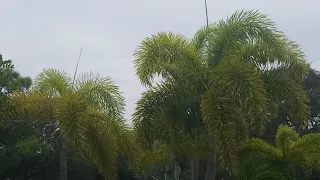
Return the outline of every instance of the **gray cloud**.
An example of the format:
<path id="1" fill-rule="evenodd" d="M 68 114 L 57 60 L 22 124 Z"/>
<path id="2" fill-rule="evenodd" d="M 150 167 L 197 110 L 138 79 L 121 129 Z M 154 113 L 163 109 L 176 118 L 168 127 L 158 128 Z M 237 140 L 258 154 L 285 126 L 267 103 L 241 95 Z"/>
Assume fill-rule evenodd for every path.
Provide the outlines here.
<path id="1" fill-rule="evenodd" d="M 184 34 L 190 38 L 196 30 L 205 24 L 204 2 L 199 0 L 137 0 L 133 1 L 99 0 L 58 0 L 54 1 L 32 0 L 12 0 L 8 1 L 2 0 L 0 7 L 0 52 L 7 58 L 13 59 L 18 70 L 24 75 L 34 76 L 44 68 L 58 68 L 73 73 L 80 46 L 83 46 L 83 55 L 80 63 L 79 72 L 86 72 L 91 71 L 99 73 L 103 76 L 110 76 L 120 87 L 127 101 L 127 109 L 126 116 L 129 120 L 137 101 L 144 89 L 139 83 L 134 72 L 132 54 L 143 38 L 160 31 L 171 31 Z M 273 0 L 208 0 L 209 21 L 213 22 L 230 15 L 237 10 L 247 9 L 256 9 L 268 15 L 277 23 L 279 28 L 291 38 L 299 43 L 306 54 L 309 62 L 311 61 L 314 68 L 320 69 L 320 63 L 317 59 L 320 27 L 319 21 L 320 13 L 318 9 L 320 2 L 316 0 L 283 0 L 279 1 Z"/>

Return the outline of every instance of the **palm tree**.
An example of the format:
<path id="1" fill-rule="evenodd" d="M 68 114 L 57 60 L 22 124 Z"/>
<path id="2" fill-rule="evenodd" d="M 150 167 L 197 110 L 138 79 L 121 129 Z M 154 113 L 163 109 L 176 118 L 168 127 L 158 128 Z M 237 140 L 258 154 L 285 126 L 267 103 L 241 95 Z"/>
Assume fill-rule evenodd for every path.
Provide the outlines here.
<path id="1" fill-rule="evenodd" d="M 296 178 L 291 173 L 295 170 L 289 169 L 292 171 L 286 171 L 286 169 L 280 169 L 274 166 L 269 163 L 255 159 L 253 157 L 240 161 L 232 178 L 230 179 L 237 180 L 271 180 L 269 179 L 276 180 L 292 180 Z"/>
<path id="2" fill-rule="evenodd" d="M 193 119 L 197 125 L 206 131 L 208 143 L 207 168 L 206 180 L 211 180 L 215 178 L 217 158 L 222 165 L 230 170 L 234 169 L 236 160 L 236 150 L 240 142 L 247 137 L 248 133 L 261 132 L 270 116 L 275 115 L 280 106 L 288 106 L 289 114 L 296 126 L 304 127 L 308 114 L 307 97 L 300 84 L 306 76 L 309 68 L 299 47 L 296 43 L 287 39 L 285 35 L 276 28 L 275 24 L 264 15 L 256 11 L 241 11 L 234 14 L 228 18 L 200 29 L 191 40 L 177 34 L 161 32 L 145 39 L 135 53 L 135 61 L 136 73 L 142 84 L 149 88 L 143 95 L 137 106 L 133 121 L 138 133 L 147 142 L 152 143 L 159 135 L 156 126 L 161 121 L 168 126 L 179 122 L 186 125 L 186 119 L 191 114 L 189 106 L 196 105 L 196 109 L 201 109 L 199 118 Z M 181 118 L 168 118 L 163 115 L 170 107 L 183 108 Z M 160 82 L 154 84 L 154 78 L 158 76 L 162 77 Z"/>
<path id="3" fill-rule="evenodd" d="M 272 167 L 276 170 L 282 174 L 282 178 L 289 175 L 291 171 L 291 177 L 295 177 L 295 169 L 299 168 L 303 169 L 306 175 L 310 175 L 312 172 L 320 170 L 320 152 L 318 151 L 320 147 L 320 133 L 313 133 L 305 135 L 301 137 L 291 128 L 284 125 L 278 127 L 275 146 L 268 143 L 263 140 L 256 138 L 252 138 L 245 141 L 239 149 L 239 156 L 241 157 L 241 161 L 245 161 L 248 159 L 255 159 L 255 161 L 261 161 L 265 163 L 268 167 Z M 261 168 L 261 166 L 257 166 L 250 169 L 251 172 L 257 169 Z"/>
<path id="4" fill-rule="evenodd" d="M 124 104 L 124 99 L 119 91 L 119 89 L 110 78 L 104 78 L 91 73 L 81 75 L 76 81 L 72 82 L 72 80 L 65 72 L 52 69 L 47 69 L 40 73 L 35 79 L 33 87 L 31 91 L 24 93 L 18 93 L 11 95 L 11 99 L 14 103 L 16 108 L 14 112 L 13 116 L 17 118 L 22 117 L 33 121 L 40 120 L 40 121 L 47 120 L 58 124 L 58 129 L 62 138 L 62 145 L 60 155 L 60 180 L 67 180 L 67 163 L 68 153 L 71 148 L 90 158 L 93 163 L 104 176 L 108 179 L 116 179 L 117 176 L 116 171 L 116 160 L 118 153 L 126 153 L 130 152 L 130 142 L 123 116 Z"/>

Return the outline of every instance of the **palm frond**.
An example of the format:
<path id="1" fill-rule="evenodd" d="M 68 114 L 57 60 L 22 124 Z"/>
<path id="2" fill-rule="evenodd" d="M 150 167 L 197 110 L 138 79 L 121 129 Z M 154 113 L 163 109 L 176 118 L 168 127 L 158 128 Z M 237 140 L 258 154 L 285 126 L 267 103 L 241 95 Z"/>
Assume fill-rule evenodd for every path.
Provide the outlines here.
<path id="1" fill-rule="evenodd" d="M 85 115 L 80 119 L 86 122 L 86 130 L 83 135 L 84 139 L 82 149 L 89 157 L 102 175 L 107 179 L 117 179 L 117 159 L 118 145 L 117 138 L 113 135 L 112 127 L 108 126 L 105 122 L 109 122 L 105 114 L 95 110 L 90 110 L 85 113 Z"/>
<path id="2" fill-rule="evenodd" d="M 9 101 L 12 103 L 13 107 L 9 113 L 8 113 L 11 119 L 19 119 L 40 120 L 53 120 L 54 118 L 54 113 L 53 108 L 55 101 L 55 99 L 50 96 L 46 95 L 48 94 L 29 92 L 17 92 L 9 95 Z"/>
<path id="3" fill-rule="evenodd" d="M 237 103 L 225 94 L 219 91 L 212 88 L 203 95 L 201 103 L 201 110 L 203 115 L 203 119 L 210 138 L 214 139 L 218 150 L 219 158 L 224 166 L 234 169 L 236 159 L 235 152 L 238 146 L 241 141 L 238 141 L 238 130 L 237 128 L 239 124 L 245 123 L 245 118 L 244 118 L 239 106 L 237 106 Z M 245 131 L 245 129 L 241 129 L 240 131 Z"/>
<path id="4" fill-rule="evenodd" d="M 271 180 L 269 179 L 276 180 L 290 180 L 284 172 L 277 169 L 271 164 L 266 161 L 257 160 L 257 159 L 250 158 L 239 162 L 238 166 L 234 176 L 232 179 L 237 180 Z"/>
<path id="5" fill-rule="evenodd" d="M 221 59 L 221 57 L 227 56 L 229 52 L 232 52 L 234 47 L 239 44 L 237 42 L 243 42 L 249 39 L 265 38 L 265 41 L 271 41 L 271 43 L 278 38 L 278 31 L 275 26 L 273 22 L 264 15 L 256 11 L 241 11 L 235 13 L 226 20 L 220 20 L 216 27 L 215 33 L 210 36 L 208 49 L 209 53 L 209 60 L 212 65 L 217 64 Z"/>
<path id="6" fill-rule="evenodd" d="M 113 117 L 120 121 L 123 121 L 123 117 L 125 102 L 123 97 L 120 91 L 118 86 L 116 86 L 114 82 L 109 78 L 105 78 L 101 77 L 97 74 L 87 73 L 83 73 L 77 80 L 75 86 L 76 92 L 86 101 L 89 106 L 95 106 L 100 108 L 108 114 Z"/>
<path id="7" fill-rule="evenodd" d="M 260 139 L 256 138 L 253 138 L 246 140 L 240 147 L 238 152 L 240 157 L 248 157 L 248 155 L 253 155 L 262 159 L 272 160 L 277 159 L 281 159 L 283 156 L 283 154 L 280 149 L 278 149 L 274 147 L 268 143 Z"/>
<path id="8" fill-rule="evenodd" d="M 270 20 L 267 16 L 256 11 L 240 11 L 235 13 L 226 20 L 221 20 L 216 26 L 216 28 L 210 36 L 208 41 L 209 45 L 208 54 L 210 65 L 216 65 L 224 57 L 232 55 L 239 57 L 247 57 L 259 64 L 273 63 L 277 61 L 286 67 L 292 69 L 292 72 L 296 72 L 292 76 L 301 81 L 306 77 L 308 71 L 308 67 L 303 53 L 295 42 L 288 40 L 286 36 L 276 28 L 275 23 Z"/>
<path id="9" fill-rule="evenodd" d="M 215 31 L 217 30 L 216 28 L 216 24 L 209 24 L 209 26 L 205 26 L 199 29 L 194 36 L 192 40 L 192 43 L 194 43 L 196 47 L 196 49 L 200 52 L 203 57 L 206 57 L 208 52 L 207 53 L 208 47 L 208 37 L 210 37 L 210 35 L 214 35 Z"/>
<path id="10" fill-rule="evenodd" d="M 84 116 L 87 109 L 87 105 L 83 99 L 79 96 L 77 94 L 71 93 L 65 93 L 63 97 L 60 97 L 56 99 L 56 103 L 54 105 L 54 112 L 56 120 L 59 124 L 59 128 L 61 129 L 62 135 L 66 141 L 74 147 L 80 146 L 82 145 L 77 143 L 79 143 L 79 139 L 83 139 L 84 132 L 88 130 L 85 129 L 87 128 L 85 120 L 84 120 L 80 118 Z"/>
<path id="11" fill-rule="evenodd" d="M 275 70 L 264 71 L 263 78 L 265 82 L 265 86 L 269 95 L 271 101 L 271 107 L 276 107 L 273 113 L 277 114 L 277 106 L 283 105 L 287 107 L 290 118 L 297 127 L 305 127 L 307 120 L 309 116 L 309 108 L 307 104 L 309 100 L 306 93 L 301 85 L 297 84 L 294 80 L 290 78 L 285 70 L 279 69 L 273 69 Z"/>
<path id="12" fill-rule="evenodd" d="M 267 94 L 265 89 L 263 80 L 261 74 L 250 64 L 242 60 L 232 58 L 223 60 L 218 66 L 213 69 L 210 79 L 211 85 L 231 96 L 238 104 L 242 108 L 242 112 L 246 113 L 246 118 L 248 118 L 248 123 L 251 129 L 251 130 L 260 131 L 264 128 L 267 120 L 268 107 L 268 103 Z"/>
<path id="13" fill-rule="evenodd" d="M 319 171 L 320 169 L 320 163 L 319 158 L 320 160 L 320 154 L 319 150 L 320 146 L 320 133 L 310 133 L 312 134 L 305 135 L 300 138 L 295 142 L 292 143 L 289 150 L 288 151 L 288 155 L 292 161 L 304 168 L 305 172 L 309 174 L 314 170 Z"/>
<path id="14" fill-rule="evenodd" d="M 33 87 L 33 90 L 51 95 L 61 96 L 62 95 L 69 89 L 71 88 L 71 80 L 70 76 L 66 73 L 64 71 L 52 69 L 46 69 L 38 75 L 35 79 Z"/>
<path id="15" fill-rule="evenodd" d="M 296 133 L 293 129 L 289 127 L 284 125 L 280 125 L 277 130 L 276 139 L 276 146 L 281 149 L 284 154 L 286 154 L 287 151 L 290 146 L 293 142 L 297 141 L 299 137 L 298 133 Z"/>
<path id="16" fill-rule="evenodd" d="M 174 154 L 166 144 L 161 144 L 157 147 L 152 148 L 154 149 L 144 151 L 140 153 L 137 160 L 140 167 L 140 170 L 148 170 L 154 163 L 160 164 L 164 166 L 168 166 L 172 165 L 172 161 L 174 156 Z"/>
<path id="17" fill-rule="evenodd" d="M 134 133 L 130 128 L 125 125 L 121 123 L 117 123 L 117 122 L 111 120 L 111 118 L 107 118 L 109 119 L 109 123 L 107 123 L 107 128 L 109 128 L 111 132 L 111 135 L 115 137 L 118 148 L 118 154 L 122 156 L 127 158 L 129 164 L 135 164 L 136 158 L 140 152 L 139 148 L 140 148 L 138 143 L 140 143 L 136 140 L 136 136 Z"/>
<path id="18" fill-rule="evenodd" d="M 143 94 L 141 99 L 137 102 L 137 106 L 135 111 L 133 115 L 133 122 L 136 130 L 140 137 L 148 144 L 153 143 L 154 139 L 157 135 L 157 130 L 159 126 L 158 122 L 160 121 L 161 117 L 166 110 L 168 106 L 183 104 L 187 104 L 194 101 L 197 97 L 194 93 L 194 91 L 188 89 L 188 86 L 184 86 L 181 84 L 172 83 L 168 82 L 163 82 L 157 86 L 153 87 Z M 182 87 L 186 87 L 185 89 Z"/>
<path id="19" fill-rule="evenodd" d="M 172 33 L 164 33 L 162 32 L 145 39 L 140 46 L 136 51 L 134 55 L 136 59 L 134 61 L 137 74 L 142 84 L 149 86 L 152 84 L 153 79 L 156 75 L 161 76 L 166 79 L 175 77 L 173 69 L 182 71 L 186 74 L 195 74 L 199 76 L 192 75 L 193 78 L 199 77 L 203 78 L 200 73 L 205 72 L 201 61 L 201 57 L 196 48 L 193 44 L 189 42 L 186 38 L 181 35 L 176 35 Z"/>
<path id="20" fill-rule="evenodd" d="M 291 78 L 300 82 L 305 79 L 308 72 L 308 65 L 304 59 L 304 54 L 298 49 L 290 49 L 291 45 L 290 44 L 294 42 L 288 42 L 286 45 L 286 40 L 279 39 L 278 42 L 279 46 L 271 46 L 267 43 L 261 40 L 249 40 L 234 48 L 238 48 L 233 51 L 233 55 L 237 57 L 241 57 L 245 60 L 250 62 L 258 68 L 263 71 L 273 69 L 279 69 L 277 68 L 286 69 L 289 73 Z M 291 55 L 293 57 L 286 57 L 296 52 L 294 51 L 298 51 L 295 56 Z"/>

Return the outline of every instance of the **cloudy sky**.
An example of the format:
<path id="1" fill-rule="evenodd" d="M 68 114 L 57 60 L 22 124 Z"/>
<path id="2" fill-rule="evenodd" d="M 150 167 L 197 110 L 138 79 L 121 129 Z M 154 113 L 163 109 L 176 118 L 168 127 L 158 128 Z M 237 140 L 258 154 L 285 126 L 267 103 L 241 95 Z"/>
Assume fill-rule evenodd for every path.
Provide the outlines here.
<path id="1" fill-rule="evenodd" d="M 0 53 L 7 59 L 12 59 L 21 74 L 33 77 L 45 68 L 55 68 L 62 69 L 70 73 L 74 71 L 80 47 L 83 46 L 83 52 L 79 68 L 80 73 L 91 71 L 99 73 L 104 76 L 110 76 L 120 87 L 127 101 L 127 109 L 126 116 L 129 120 L 137 101 L 144 90 L 135 76 L 133 65 L 133 53 L 135 49 L 144 38 L 160 31 L 171 31 L 191 37 L 196 30 L 205 24 L 204 0 L 98 0 L 0 0 Z M 208 0 L 209 21 L 213 22 L 226 17 L 238 10 L 257 10 L 268 15 L 289 38 L 298 42 L 302 47 L 313 67 L 320 70 L 319 51 L 320 33 L 320 0 Z"/>

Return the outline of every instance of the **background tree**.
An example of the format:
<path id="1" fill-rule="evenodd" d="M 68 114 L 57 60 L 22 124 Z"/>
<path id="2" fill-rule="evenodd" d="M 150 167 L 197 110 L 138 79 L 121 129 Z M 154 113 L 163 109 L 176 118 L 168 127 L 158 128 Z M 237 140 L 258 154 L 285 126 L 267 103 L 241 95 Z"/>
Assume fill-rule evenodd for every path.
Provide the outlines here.
<path id="1" fill-rule="evenodd" d="M 44 144 L 44 140 L 40 139 L 39 125 L 34 123 L 29 123 L 22 120 L 17 120 L 7 119 L 8 112 L 14 107 L 8 100 L 9 93 L 25 91 L 28 90 L 31 85 L 31 79 L 28 77 L 22 77 L 14 68 L 14 63 L 10 60 L 3 60 L 2 54 L 0 57 L 0 135 L 0 159 L 1 163 L 0 172 L 1 179 L 12 178 L 28 179 L 34 176 L 42 170 L 49 158 L 49 148 L 48 144 Z"/>
<path id="2" fill-rule="evenodd" d="M 14 65 L 12 61 L 13 60 L 3 60 L 3 58 L 1 54 L 0 55 L 0 116 L 1 120 L 4 114 L 7 109 L 9 104 L 7 104 L 6 99 L 6 95 L 12 92 L 17 91 L 24 91 L 28 89 L 31 85 L 32 82 L 30 77 L 23 77 L 14 69 Z"/>
<path id="3" fill-rule="evenodd" d="M 320 76 L 318 71 L 314 69 L 310 69 L 310 71 L 306 79 L 301 84 L 303 85 L 304 89 L 307 94 L 309 100 L 308 104 L 310 108 L 310 115 L 308 118 L 308 128 L 306 128 L 300 133 L 307 134 L 305 133 L 315 132 L 319 132 L 319 128 L 320 120 L 319 122 L 320 112 Z M 280 106 L 278 111 L 276 112 L 272 118 L 272 121 L 268 121 L 265 132 L 261 136 L 259 135 L 258 137 L 271 143 L 275 143 L 275 137 L 277 129 L 281 124 L 284 124 L 290 126 L 294 126 L 292 118 L 290 118 L 288 110 L 284 103 L 282 106 Z"/>
<path id="4" fill-rule="evenodd" d="M 198 104 L 201 108 L 201 118 L 193 121 L 201 120 L 195 124 L 201 125 L 206 131 L 208 143 L 207 167 L 206 180 L 215 178 L 217 158 L 222 165 L 230 170 L 235 169 L 236 155 L 235 151 L 241 141 L 246 138 L 249 132 L 254 133 L 263 130 L 268 119 L 279 111 L 280 105 L 284 104 L 288 109 L 289 114 L 296 126 L 304 127 L 308 114 L 307 97 L 299 83 L 305 79 L 308 71 L 308 66 L 304 60 L 304 56 L 297 44 L 287 39 L 285 35 L 276 28 L 273 22 L 264 15 L 254 11 L 240 11 L 226 19 L 199 30 L 191 41 L 183 36 L 170 33 L 159 33 L 144 40 L 135 53 L 135 60 L 136 72 L 142 84 L 150 88 L 144 95 L 138 105 L 133 121 L 139 135 L 151 144 L 157 136 L 154 124 L 159 121 L 165 121 L 167 125 L 174 124 L 167 121 L 168 119 L 162 117 L 162 113 L 173 105 Z M 154 85 L 153 80 L 159 74 L 163 81 Z M 185 125 L 184 118 L 175 119 Z"/>
<path id="5" fill-rule="evenodd" d="M 311 69 L 309 74 L 307 78 L 304 82 L 304 87 L 307 93 L 310 100 L 309 104 L 310 108 L 310 112 L 309 129 L 311 129 L 311 132 L 320 132 L 320 73 L 317 71 L 313 69 Z"/>

